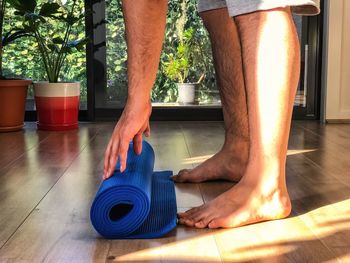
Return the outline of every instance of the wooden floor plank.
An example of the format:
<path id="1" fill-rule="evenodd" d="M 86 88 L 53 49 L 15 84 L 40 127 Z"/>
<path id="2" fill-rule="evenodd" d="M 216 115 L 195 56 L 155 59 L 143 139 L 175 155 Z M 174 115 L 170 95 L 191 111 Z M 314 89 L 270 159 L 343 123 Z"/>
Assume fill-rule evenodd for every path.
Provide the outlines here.
<path id="1" fill-rule="evenodd" d="M 350 149 L 350 129 L 349 124 L 329 124 L 325 125 L 318 122 L 302 121 L 296 121 L 294 126 L 296 127 L 300 127 L 305 130 L 312 133 L 320 138 L 326 143 L 331 143 Z"/>
<path id="2" fill-rule="evenodd" d="M 328 125 L 326 126 L 312 122 L 310 123 L 306 122 L 302 122 L 307 128 L 300 127 L 296 124 L 295 128 L 299 136 L 299 140 L 291 143 L 299 144 L 299 147 L 303 147 L 304 144 L 304 149 L 309 150 L 302 153 L 305 157 L 321 168 L 326 175 L 339 180 L 350 187 L 350 178 L 349 174 L 350 166 L 349 158 L 350 154 L 350 133 L 348 133 L 350 125 Z"/>
<path id="3" fill-rule="evenodd" d="M 331 205 L 320 206 L 317 208 L 312 210 L 307 213 L 300 216 L 300 218 L 318 238 L 325 246 L 330 249 L 340 262 L 350 262 L 350 199 L 345 199 L 345 200 L 330 204 Z M 311 202 L 314 200 L 310 200 Z"/>
<path id="4" fill-rule="evenodd" d="M 182 122 L 181 126 L 191 158 L 189 161 L 195 166 L 196 166 L 216 153 L 220 150 L 224 142 L 224 129 L 221 122 Z"/>
<path id="5" fill-rule="evenodd" d="M 181 122 L 180 124 L 183 132 L 186 143 L 190 156 L 186 161 L 187 164 L 191 164 L 195 167 L 208 159 L 220 150 L 223 144 L 224 140 L 224 130 L 222 122 Z M 212 196 L 216 196 L 218 192 L 224 192 L 223 184 L 219 184 L 207 182 L 209 183 L 199 184 L 203 201 L 206 202 L 212 198 Z"/>
<path id="6" fill-rule="evenodd" d="M 0 175 L 1 184 L 0 185 L 0 209 L 1 213 L 0 222 L 0 247 L 2 246 L 50 189 L 57 181 L 74 159 L 85 146 L 85 144 L 96 134 L 96 127 L 92 127 L 89 135 L 89 128 L 82 128 L 78 131 L 74 131 L 62 133 L 50 133 L 45 140 L 38 139 L 40 143 L 26 152 L 16 161 L 4 169 Z M 38 133 L 39 136 L 44 133 Z"/>
<path id="7" fill-rule="evenodd" d="M 65 173 L 30 215 L 25 222 L 5 245 L 1 251 L 0 262 L 20 261 L 27 262 L 87 262 L 97 257 L 104 261 L 109 248 L 109 242 L 98 237 L 98 236 L 92 228 L 89 219 L 89 211 L 92 200 L 99 186 L 102 173 L 102 159 L 106 144 L 107 136 L 101 136 L 97 140 L 87 141 L 84 149 L 74 160 Z"/>
<path id="8" fill-rule="evenodd" d="M 89 220 L 89 214 L 90 206 L 101 180 L 104 150 L 109 138 L 109 133 L 99 132 L 94 140 L 88 142 L 83 150 L 52 189 L 31 214 L 24 223 L 2 249 L 0 261 L 23 260 L 30 262 L 87 262 L 92 259 L 96 262 L 101 262 L 118 256 L 125 256 L 127 252 L 125 247 L 122 255 L 118 251 L 121 241 L 111 242 L 102 239 L 93 229 Z M 163 148 L 155 142 L 152 143 L 161 165 L 174 169 L 182 165 L 182 158 L 189 158 L 182 133 L 180 138 L 170 135 L 168 138 L 165 134 Z M 177 202 L 180 207 L 184 203 L 190 206 L 196 206 L 203 203 L 198 186 L 182 184 L 176 188 L 178 198 Z M 149 241 L 134 242 L 130 241 L 134 245 L 128 245 L 128 250 L 138 250 Z M 166 150 L 169 145 L 178 145 L 184 147 L 183 156 L 177 152 L 174 156 L 174 148 Z M 161 239 L 159 243 L 164 244 L 172 243 L 175 235 L 171 235 L 166 239 Z M 164 251 L 170 252 L 164 246 Z M 18 252 L 19 246 L 23 248 Z M 174 238 L 179 238 L 177 233 Z M 163 132 L 161 127 L 159 133 Z M 29 241 L 35 239 L 34 243 Z M 107 254 L 110 249 L 110 255 Z"/>
<path id="9" fill-rule="evenodd" d="M 350 187 L 348 178 L 344 178 L 345 173 L 349 175 L 345 170 L 347 165 L 345 160 L 346 156 L 350 156 L 350 152 L 348 148 L 349 142 L 342 139 L 345 137 L 350 137 L 342 132 L 348 129 L 348 126 L 338 126 L 335 130 L 332 124 L 329 130 L 323 125 L 312 123 L 309 124 L 305 123 L 305 127 L 295 128 L 300 139 L 302 133 L 309 148 L 311 143 L 314 150 L 296 155 L 288 156 L 287 167 L 287 171 L 288 189 L 292 197 L 293 209 L 294 213 L 303 221 L 319 240 L 333 253 L 335 258 L 327 259 L 327 261 L 349 261 L 350 225 L 350 216 L 348 207 L 350 198 Z M 290 145 L 298 145 L 297 141 L 291 135 Z M 337 158 L 338 152 L 342 152 L 341 157 Z"/>
<path id="10" fill-rule="evenodd" d="M 151 240 L 104 240 L 93 229 L 89 220 L 89 208 L 101 181 L 103 165 L 103 154 L 113 128 L 114 123 L 82 124 L 79 133 L 50 133 L 41 139 L 34 130 L 13 138 L 8 149 L 12 149 L 16 145 L 23 145 L 18 153 L 22 153 L 21 157 L 13 161 L 9 158 L 1 162 L 9 164 L 0 172 L 0 241 L 6 243 L 0 250 L 0 262 L 219 262 L 348 262 L 350 258 L 350 191 L 349 168 L 350 145 L 348 141 L 350 125 L 329 127 L 307 122 L 297 122 L 291 130 L 287 166 L 287 182 L 293 205 L 293 213 L 290 218 L 282 220 L 257 224 L 229 230 L 199 230 L 180 226 L 163 238 Z M 224 137 L 222 122 L 206 122 L 192 123 L 188 122 L 152 122 L 152 136 L 148 139 L 156 153 L 156 170 L 172 170 L 176 172 L 183 168 L 192 168 L 220 150 Z M 230 188 L 233 184 L 228 182 L 211 182 L 199 184 L 176 184 L 178 210 L 183 211 L 211 200 L 224 191 Z"/>
<path id="11" fill-rule="evenodd" d="M 165 237 L 159 239 L 145 240 L 133 240 L 111 241 L 111 246 L 107 262 L 188 262 L 221 262 L 221 258 L 213 235 L 211 234 L 214 232 L 207 229 L 198 230 L 181 226 L 179 226 Z"/>
<path id="12" fill-rule="evenodd" d="M 151 125 L 151 136 L 145 139 L 151 144 L 154 149 L 156 157 L 155 164 L 155 170 L 173 170 L 175 174 L 180 170 L 186 168 L 193 168 L 192 164 L 189 164 L 185 162 L 190 156 L 184 138 L 181 128 L 177 125 L 169 123 L 156 123 Z"/>
<path id="13" fill-rule="evenodd" d="M 336 254 L 325 246 L 298 217 L 293 217 L 282 220 L 273 221 L 256 224 L 228 230 L 222 230 L 217 233 L 215 237 L 223 262 L 324 262 L 332 259 L 336 259 Z"/>
<path id="14" fill-rule="evenodd" d="M 151 124 L 151 137 L 147 139 L 151 144 L 154 149 L 156 158 L 155 163 L 155 170 L 173 170 L 175 175 L 180 169 L 192 169 L 194 164 L 186 161 L 190 159 L 190 155 L 185 141 L 182 129 L 178 123 L 170 122 L 156 122 Z M 176 189 L 177 207 L 194 207 L 203 204 L 203 201 L 198 184 L 176 184 L 175 191 Z"/>
<path id="15" fill-rule="evenodd" d="M 26 125 L 25 129 L 17 132 L 0 133 L 0 144 L 1 148 L 0 155 L 0 174 L 3 174 L 2 170 L 22 156 L 25 152 L 36 146 L 48 137 L 50 133 L 42 131 L 37 131 L 35 123 L 31 123 Z"/>

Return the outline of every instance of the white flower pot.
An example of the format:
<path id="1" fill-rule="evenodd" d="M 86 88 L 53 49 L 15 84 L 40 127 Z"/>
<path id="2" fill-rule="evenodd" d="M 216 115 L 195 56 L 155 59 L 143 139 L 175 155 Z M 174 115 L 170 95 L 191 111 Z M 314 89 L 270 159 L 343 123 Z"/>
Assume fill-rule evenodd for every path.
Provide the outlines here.
<path id="1" fill-rule="evenodd" d="M 195 95 L 196 83 L 177 83 L 178 91 L 178 98 L 177 102 L 181 104 L 194 104 L 195 102 Z"/>

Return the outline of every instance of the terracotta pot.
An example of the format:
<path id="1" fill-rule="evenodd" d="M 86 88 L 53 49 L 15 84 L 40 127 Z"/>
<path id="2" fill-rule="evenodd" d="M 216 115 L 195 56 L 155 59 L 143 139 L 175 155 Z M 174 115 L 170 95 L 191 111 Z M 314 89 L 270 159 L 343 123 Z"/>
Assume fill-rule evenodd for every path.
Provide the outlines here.
<path id="1" fill-rule="evenodd" d="M 178 91 L 178 103 L 183 104 L 194 104 L 195 102 L 195 93 L 196 83 L 177 83 Z"/>
<path id="2" fill-rule="evenodd" d="M 24 125 L 25 104 L 27 95 L 27 91 L 28 87 L 32 82 L 31 80 L 0 80 L 0 132 L 17 131 L 22 129 Z"/>
<path id="3" fill-rule="evenodd" d="M 37 82 L 34 85 L 34 91 L 37 113 L 38 122 L 37 123 L 38 129 L 45 130 L 58 131 L 76 129 L 78 128 L 79 99 L 80 91 L 80 83 L 76 82 L 72 83 L 59 83 Z"/>

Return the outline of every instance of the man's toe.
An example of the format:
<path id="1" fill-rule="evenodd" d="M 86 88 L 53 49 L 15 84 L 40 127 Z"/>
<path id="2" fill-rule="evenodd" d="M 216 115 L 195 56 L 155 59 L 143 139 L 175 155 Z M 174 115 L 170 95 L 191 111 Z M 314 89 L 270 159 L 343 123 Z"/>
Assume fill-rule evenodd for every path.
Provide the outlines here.
<path id="1" fill-rule="evenodd" d="M 216 228 L 228 228 L 237 227 L 241 225 L 241 221 L 238 220 L 234 217 L 222 217 L 218 218 L 215 218 L 211 220 L 208 224 L 208 227 L 211 228 L 215 229 Z"/>
<path id="2" fill-rule="evenodd" d="M 172 176 L 171 179 L 175 182 L 176 182 L 180 183 L 185 182 L 186 178 L 187 173 L 188 175 L 189 170 L 187 169 L 182 169 L 184 170 L 180 170 L 177 175 Z"/>
<path id="3" fill-rule="evenodd" d="M 181 218 L 178 219 L 178 224 L 185 225 L 185 219 Z"/>
<path id="4" fill-rule="evenodd" d="M 184 224 L 190 227 L 193 227 L 195 225 L 195 221 L 194 223 L 193 219 L 185 219 L 184 222 Z"/>
<path id="5" fill-rule="evenodd" d="M 198 228 L 203 229 L 201 228 L 206 228 L 208 225 L 208 221 L 207 223 L 205 219 L 203 219 L 201 220 L 196 223 L 195 222 L 195 227 Z"/>
<path id="6" fill-rule="evenodd" d="M 212 229 L 216 229 L 221 227 L 220 224 L 220 220 L 218 219 L 215 219 L 211 220 L 208 224 L 208 228 Z"/>
<path id="7" fill-rule="evenodd" d="M 185 218 L 192 217 L 193 214 L 197 212 L 202 208 L 200 207 L 195 207 L 191 209 L 190 209 L 183 213 L 178 213 L 178 217 L 181 218 Z"/>

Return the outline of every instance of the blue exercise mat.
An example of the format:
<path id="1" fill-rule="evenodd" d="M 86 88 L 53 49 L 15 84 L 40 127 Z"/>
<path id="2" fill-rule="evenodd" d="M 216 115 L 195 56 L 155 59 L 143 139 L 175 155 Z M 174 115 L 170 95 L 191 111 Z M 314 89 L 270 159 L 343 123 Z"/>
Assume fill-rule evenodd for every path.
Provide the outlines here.
<path id="1" fill-rule="evenodd" d="M 174 183 L 170 178 L 172 171 L 153 172 L 155 156 L 151 145 L 144 141 L 143 142 L 142 152 L 139 156 L 134 153 L 132 143 L 130 144 L 127 159 L 127 169 L 121 174 L 119 170 L 119 162 L 113 176 L 102 182 L 91 207 L 90 214 L 91 221 L 95 229 L 104 237 L 110 239 L 117 239 L 156 238 L 164 235 L 176 227 L 176 201 Z"/>

